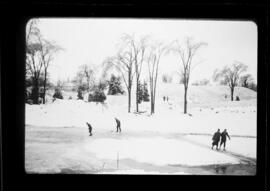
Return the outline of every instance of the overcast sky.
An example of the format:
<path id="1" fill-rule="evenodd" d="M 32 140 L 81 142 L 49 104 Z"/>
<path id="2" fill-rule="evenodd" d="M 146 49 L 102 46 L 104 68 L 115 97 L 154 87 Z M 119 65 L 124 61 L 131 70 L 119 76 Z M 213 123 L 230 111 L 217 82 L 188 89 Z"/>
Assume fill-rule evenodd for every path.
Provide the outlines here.
<path id="1" fill-rule="evenodd" d="M 233 63 L 236 60 L 248 65 L 248 73 L 252 74 L 256 81 L 257 75 L 257 27 L 253 22 L 245 21 L 188 20 L 132 19 L 40 19 L 38 25 L 44 38 L 54 41 L 65 50 L 56 55 L 51 67 L 49 69 L 51 81 L 55 81 L 61 79 L 73 78 L 80 65 L 87 64 L 99 65 L 106 57 L 115 55 L 117 51 L 117 45 L 120 41 L 122 34 L 133 34 L 137 36 L 150 35 L 154 39 L 169 43 L 176 39 L 183 41 L 185 37 L 192 37 L 195 43 L 202 41 L 208 43 L 208 46 L 200 49 L 197 56 L 196 60 L 203 60 L 203 62 L 194 69 L 191 77 L 191 81 L 199 80 L 204 78 L 211 79 L 213 72 L 216 68 L 222 68 L 224 65 Z M 176 55 L 170 54 L 161 58 L 160 67 L 160 77 L 164 72 L 173 75 L 175 71 L 179 70 L 180 61 Z M 143 68 L 147 70 L 147 65 Z"/>

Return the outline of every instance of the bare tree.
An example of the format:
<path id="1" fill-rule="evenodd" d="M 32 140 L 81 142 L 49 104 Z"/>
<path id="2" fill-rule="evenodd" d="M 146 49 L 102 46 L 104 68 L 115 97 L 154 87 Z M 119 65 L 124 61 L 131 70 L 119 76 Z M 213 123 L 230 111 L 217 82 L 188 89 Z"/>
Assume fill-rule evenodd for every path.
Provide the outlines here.
<path id="1" fill-rule="evenodd" d="M 60 90 L 61 92 L 63 90 L 65 86 L 65 82 L 62 80 L 58 79 L 56 84 L 56 88 Z"/>
<path id="2" fill-rule="evenodd" d="M 131 47 L 133 52 L 134 58 L 135 75 L 136 79 L 136 112 L 139 112 L 139 102 L 140 104 L 139 97 L 139 92 L 140 86 L 139 88 L 140 82 L 139 82 L 140 80 L 141 72 L 145 54 L 147 37 L 144 37 L 140 38 L 138 42 L 136 42 L 135 38 L 131 36 L 127 35 L 124 37 L 127 39 L 125 39 Z"/>
<path id="3" fill-rule="evenodd" d="M 82 74 L 85 78 L 87 83 L 87 91 L 90 91 L 90 86 L 92 86 L 93 85 L 95 80 L 94 79 L 94 69 L 92 68 L 88 65 L 85 64 L 81 66 L 81 70 Z"/>
<path id="4" fill-rule="evenodd" d="M 40 36 L 40 32 L 37 26 L 37 20 L 33 19 L 34 20 L 30 20 L 27 26 L 26 33 L 26 74 L 31 76 L 33 86 L 32 93 L 32 97 L 34 105 L 39 103 L 39 83 L 41 72 L 43 65 L 42 61 L 38 59 L 38 54 L 40 53 L 41 47 L 40 43 L 38 41 L 38 37 Z"/>
<path id="5" fill-rule="evenodd" d="M 108 58 L 104 60 L 103 64 L 104 68 L 103 72 L 104 76 L 110 69 L 114 68 L 119 72 L 120 72 L 122 78 L 127 89 L 128 95 L 128 111 L 130 114 L 131 104 L 131 92 L 134 75 L 133 67 L 134 63 L 133 60 L 132 51 L 128 50 L 122 50 L 114 57 L 108 57 Z"/>
<path id="6" fill-rule="evenodd" d="M 33 39 L 34 38 L 39 34 L 40 34 L 40 31 L 37 25 L 39 21 L 38 19 L 34 19 L 30 20 L 26 27 L 26 40 L 25 38 L 26 44 L 26 50 L 27 48 L 27 47 L 31 42 Z"/>
<path id="7" fill-rule="evenodd" d="M 82 72 L 83 71 L 78 71 L 74 79 L 74 82 L 76 82 L 76 85 L 79 87 L 83 85 L 84 75 Z"/>
<path id="8" fill-rule="evenodd" d="M 182 77 L 184 88 L 184 113 L 187 113 L 187 94 L 190 78 L 191 71 L 201 62 L 198 62 L 194 64 L 194 58 L 197 52 L 202 46 L 206 46 L 208 44 L 204 42 L 194 43 L 193 43 L 191 38 L 189 37 L 187 38 L 186 39 L 184 44 L 182 47 L 178 41 L 175 41 L 175 46 L 174 46 L 170 49 L 177 54 L 180 58 L 181 67 L 180 70 L 180 76 Z"/>
<path id="9" fill-rule="evenodd" d="M 43 104 L 45 104 L 46 91 L 47 87 L 48 79 L 48 69 L 54 57 L 55 53 L 63 49 L 61 48 L 55 44 L 49 41 L 42 38 L 41 35 L 38 35 L 38 38 L 40 46 L 40 59 L 42 63 L 44 70 L 43 75 L 44 73 L 43 88 Z"/>
<path id="10" fill-rule="evenodd" d="M 155 105 L 156 91 L 156 87 L 158 76 L 160 59 L 162 55 L 165 51 L 167 48 L 161 43 L 157 43 L 155 44 L 151 44 L 153 45 L 149 47 L 149 53 L 147 57 L 148 71 L 149 78 L 150 92 L 150 98 L 151 110 L 151 114 L 154 114 L 155 112 Z"/>
<path id="11" fill-rule="evenodd" d="M 227 65 L 221 70 L 220 71 L 218 70 L 215 71 L 213 77 L 214 81 L 222 80 L 225 84 L 229 85 L 231 92 L 231 101 L 233 101 L 234 88 L 238 85 L 238 83 L 240 76 L 241 73 L 246 71 L 248 66 L 238 61 L 234 61 L 234 63 L 230 66 Z"/>
<path id="12" fill-rule="evenodd" d="M 104 72 L 102 73 L 106 74 L 109 69 L 115 68 L 121 75 L 128 92 L 128 111 L 130 114 L 131 104 L 131 92 L 134 75 L 136 74 L 136 79 L 139 79 L 141 71 L 142 62 L 143 62 L 144 53 L 145 49 L 143 49 L 143 54 L 141 50 L 141 49 L 136 46 L 138 45 L 136 45 L 133 37 L 129 35 L 123 35 L 121 39 L 121 45 L 119 50 L 116 56 L 110 57 L 107 58 L 104 62 Z M 138 98 L 136 95 L 136 103 L 138 103 Z M 136 107 L 137 109 L 138 111 L 138 107 Z"/>
<path id="13" fill-rule="evenodd" d="M 95 84 L 95 78 L 96 68 L 86 64 L 82 65 L 80 65 L 77 73 L 75 79 L 76 84 L 77 82 L 78 89 L 85 91 L 86 89 L 89 92 L 92 86 L 93 87 Z"/>
<path id="14" fill-rule="evenodd" d="M 131 35 L 125 34 L 121 37 L 122 49 L 126 51 L 124 51 L 124 55 L 120 54 L 118 54 L 118 58 L 121 62 L 125 62 L 121 64 L 127 65 L 123 68 L 128 70 L 125 72 L 131 72 L 128 76 L 133 77 L 132 70 L 133 65 L 134 69 L 136 81 L 136 112 L 140 111 L 139 110 L 139 84 L 142 68 L 143 63 L 145 59 L 144 60 L 147 43 L 147 41 L 148 37 L 146 36 L 141 37 L 137 40 L 134 35 Z M 129 96 L 131 96 L 130 93 Z"/>

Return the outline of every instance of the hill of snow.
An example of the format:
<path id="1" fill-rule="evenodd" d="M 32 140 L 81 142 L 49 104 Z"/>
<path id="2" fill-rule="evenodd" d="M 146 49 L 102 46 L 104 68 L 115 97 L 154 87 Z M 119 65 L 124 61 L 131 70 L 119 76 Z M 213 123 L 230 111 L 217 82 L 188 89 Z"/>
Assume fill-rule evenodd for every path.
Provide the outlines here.
<path id="1" fill-rule="evenodd" d="M 81 127 L 85 128 L 85 121 L 89 122 L 93 125 L 95 132 L 99 129 L 108 130 L 114 129 L 115 124 L 114 117 L 120 118 L 122 124 L 123 130 L 144 131 L 172 132 L 185 133 L 208 133 L 212 134 L 217 128 L 221 129 L 226 128 L 230 130 L 231 134 L 250 136 L 256 136 L 256 92 L 242 87 L 237 87 L 234 94 L 240 96 L 241 101 L 230 101 L 230 98 L 225 99 L 224 94 L 228 93 L 228 87 L 222 86 L 191 86 L 188 95 L 188 112 L 192 115 L 183 115 L 183 87 L 178 84 L 162 84 L 162 88 L 159 86 L 156 102 L 156 113 L 150 117 L 150 102 L 144 102 L 138 106 L 142 114 L 134 114 L 135 108 L 135 96 L 132 97 L 132 113 L 127 113 L 127 95 L 108 96 L 105 104 L 96 103 L 73 99 L 69 100 L 56 100 L 54 103 L 50 102 L 44 105 L 30 105 L 26 104 L 26 124 L 30 125 L 54 127 L 58 126 L 67 127 Z M 162 96 L 169 96 L 169 102 L 164 102 Z"/>

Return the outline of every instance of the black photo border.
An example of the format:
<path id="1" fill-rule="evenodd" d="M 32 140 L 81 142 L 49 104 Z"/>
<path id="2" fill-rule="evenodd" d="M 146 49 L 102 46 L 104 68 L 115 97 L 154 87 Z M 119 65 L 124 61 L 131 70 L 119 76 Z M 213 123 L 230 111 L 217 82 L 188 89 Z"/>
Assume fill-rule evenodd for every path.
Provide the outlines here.
<path id="1" fill-rule="evenodd" d="M 63 190 L 67 189 L 71 190 L 118 189 L 128 190 L 133 189 L 156 189 L 169 190 L 173 189 L 188 190 L 248 190 L 266 190 L 268 173 L 267 152 L 267 138 L 269 135 L 267 128 L 267 116 L 269 96 L 268 86 L 269 64 L 269 4 L 265 3 L 197 3 L 193 2 L 175 3 L 119 3 L 115 4 L 111 3 L 96 3 L 79 0 L 75 2 L 51 1 L 32 2 L 22 3 L 4 3 L 1 7 L 1 55 L 1 94 L 2 156 L 1 164 L 2 170 L 2 185 L 3 190 L 16 190 L 20 189 L 31 190 Z M 145 18 L 188 19 L 235 20 L 252 21 L 256 23 L 258 28 L 258 74 L 257 80 L 258 84 L 257 103 L 257 172 L 255 176 L 220 176 L 146 175 L 91 175 L 47 174 L 26 174 L 24 167 L 24 124 L 24 113 L 25 106 L 24 102 L 25 56 L 25 47 L 24 43 L 25 27 L 28 20 L 35 17 L 88 18 Z"/>

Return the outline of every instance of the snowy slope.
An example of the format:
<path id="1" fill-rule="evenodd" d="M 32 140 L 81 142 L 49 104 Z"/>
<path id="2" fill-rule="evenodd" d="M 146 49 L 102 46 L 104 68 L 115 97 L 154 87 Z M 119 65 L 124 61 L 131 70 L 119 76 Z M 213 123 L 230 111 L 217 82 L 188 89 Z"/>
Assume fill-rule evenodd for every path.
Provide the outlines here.
<path id="1" fill-rule="evenodd" d="M 72 126 L 85 128 L 85 121 L 90 122 L 93 126 L 95 130 L 99 129 L 110 130 L 114 129 L 115 124 L 114 117 L 118 117 L 121 120 L 124 131 L 130 131 L 128 130 L 139 131 L 146 130 L 164 132 L 193 133 L 212 133 L 218 128 L 222 129 L 227 128 L 231 134 L 238 135 L 256 136 L 256 92 L 243 88 L 238 88 L 239 94 L 243 95 L 240 102 L 225 100 L 223 95 L 227 87 L 221 86 L 211 86 L 207 87 L 201 86 L 194 86 L 190 87 L 188 108 L 188 112 L 193 116 L 183 115 L 183 104 L 180 98 L 183 92 L 183 88 L 177 84 L 163 84 L 163 89 L 159 91 L 156 101 L 156 114 L 149 116 L 150 108 L 150 102 L 143 102 L 139 107 L 142 114 L 127 113 L 127 95 L 108 96 L 105 104 L 88 103 L 81 100 L 57 100 L 53 103 L 50 102 L 44 105 L 30 105 L 26 104 L 26 124 L 30 125 L 45 126 Z M 169 102 L 163 102 L 162 95 L 169 96 Z M 135 111 L 135 104 L 132 104 L 132 111 Z"/>

